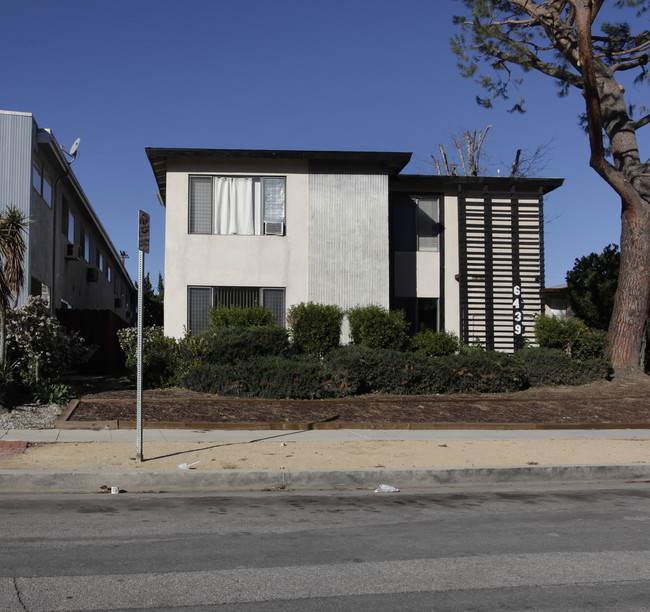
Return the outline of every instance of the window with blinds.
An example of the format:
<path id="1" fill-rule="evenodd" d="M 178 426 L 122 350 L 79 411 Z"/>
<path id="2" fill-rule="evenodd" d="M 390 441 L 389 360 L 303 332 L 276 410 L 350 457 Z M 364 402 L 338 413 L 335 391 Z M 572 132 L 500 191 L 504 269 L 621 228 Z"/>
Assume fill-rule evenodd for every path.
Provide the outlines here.
<path id="1" fill-rule="evenodd" d="M 261 306 L 269 309 L 274 314 L 276 325 L 285 326 L 285 288 L 277 288 L 244 287 L 226 286 L 218 286 L 216 287 L 188 287 L 188 304 L 187 311 L 188 327 L 192 336 L 197 335 L 209 330 L 209 310 L 215 306 L 223 306 L 230 307 L 235 306 L 243 308 Z"/>
<path id="2" fill-rule="evenodd" d="M 229 235 L 284 235 L 286 190 L 286 177 L 191 176 L 189 182 L 189 211 L 188 227 L 189 233 L 195 233 Z"/>

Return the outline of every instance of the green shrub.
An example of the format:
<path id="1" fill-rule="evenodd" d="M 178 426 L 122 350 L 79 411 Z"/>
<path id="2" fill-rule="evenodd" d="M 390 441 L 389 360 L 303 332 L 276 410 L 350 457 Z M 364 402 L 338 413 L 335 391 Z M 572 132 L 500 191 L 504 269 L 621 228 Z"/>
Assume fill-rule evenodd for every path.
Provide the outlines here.
<path id="1" fill-rule="evenodd" d="M 201 363 L 224 364 L 240 361 L 245 361 L 254 357 L 273 355 L 277 356 L 286 353 L 288 346 L 288 335 L 285 329 L 277 325 L 242 328 L 238 327 L 223 327 L 210 330 L 198 336 L 187 336 L 179 344 L 179 351 L 180 369 L 185 370 L 189 365 Z"/>
<path id="2" fill-rule="evenodd" d="M 76 333 L 68 333 L 53 315 L 40 297 L 29 297 L 23 308 L 7 311 L 7 362 L 18 375 L 19 380 L 25 387 L 37 382 L 56 383 L 65 372 L 86 362 L 96 348 L 86 345 L 83 339 Z"/>
<path id="3" fill-rule="evenodd" d="M 583 335 L 587 332 L 588 328 L 581 320 L 571 317 L 560 319 L 554 316 L 541 315 L 536 318 L 534 326 L 535 336 L 540 347 L 545 348 L 558 349 L 564 351 L 569 355 L 572 355 L 575 346 Z"/>
<path id="4" fill-rule="evenodd" d="M 526 368 L 513 356 L 502 352 L 472 349 L 456 355 L 437 358 L 451 368 L 455 376 L 452 385 L 446 392 L 485 393 L 512 392 L 524 389 L 529 385 Z"/>
<path id="5" fill-rule="evenodd" d="M 350 334 L 353 343 L 375 349 L 390 349 L 400 351 L 408 345 L 408 330 L 409 326 L 405 318 L 404 311 L 389 311 L 380 306 L 374 305 L 356 307 L 348 310 L 347 314 L 350 326 Z"/>
<path id="6" fill-rule="evenodd" d="M 226 396 L 253 397 L 276 399 L 292 398 L 301 399 L 315 399 L 325 397 L 328 393 L 323 382 L 323 372 L 319 358 L 306 355 L 300 355 L 289 357 L 261 356 L 252 358 L 247 361 L 238 361 L 234 363 L 202 363 L 193 366 L 181 375 L 178 383 L 192 390 L 213 393 Z"/>
<path id="7" fill-rule="evenodd" d="M 452 332 L 444 330 L 440 332 L 435 332 L 431 330 L 425 330 L 417 333 L 412 339 L 411 344 L 412 350 L 418 353 L 429 356 L 444 356 L 453 354 L 459 351 L 460 347 L 460 342 L 457 336 Z"/>
<path id="8" fill-rule="evenodd" d="M 574 348 L 572 356 L 577 359 L 581 360 L 598 359 L 604 359 L 606 350 L 609 344 L 608 333 L 604 330 L 592 329 L 588 329 L 585 333 L 580 336 Z"/>
<path id="9" fill-rule="evenodd" d="M 70 387 L 63 383 L 53 383 L 45 381 L 31 383 L 29 387 L 29 391 L 35 404 L 53 404 L 59 406 L 65 405 L 69 402 L 71 393 Z"/>
<path id="10" fill-rule="evenodd" d="M 469 354 L 429 357 L 418 354 L 356 346 L 348 346 L 333 352 L 326 356 L 324 364 L 327 369 L 333 391 L 340 395 L 370 393 L 407 394 L 423 394 L 469 392 L 507 392 L 519 390 L 527 386 L 525 368 L 511 356 L 503 353 L 476 351 Z"/>
<path id="11" fill-rule="evenodd" d="M 296 304 L 289 309 L 287 318 L 293 345 L 298 352 L 312 355 L 321 356 L 339 346 L 341 331 L 341 326 L 344 314 L 338 306 L 309 302 Z"/>
<path id="12" fill-rule="evenodd" d="M 427 357 L 411 353 L 405 353 L 383 349 L 372 349 L 368 347 L 351 345 L 339 349 L 328 354 L 324 359 L 324 363 L 332 392 L 340 396 L 373 393 L 414 394 L 436 392 L 430 363 Z"/>
<path id="13" fill-rule="evenodd" d="M 258 306 L 245 308 L 237 306 L 218 306 L 210 309 L 209 313 L 210 321 L 210 328 L 235 327 L 239 327 L 270 326 L 275 324 L 275 318 L 272 312 L 267 308 Z"/>
<path id="14" fill-rule="evenodd" d="M 175 377 L 178 365 L 178 344 L 174 338 L 165 337 L 162 326 L 143 327 L 142 382 L 144 388 L 155 388 L 171 386 L 175 383 Z M 118 338 L 120 345 L 126 356 L 126 365 L 130 379 L 135 381 L 137 376 L 137 328 L 124 328 L 118 331 Z"/>
<path id="15" fill-rule="evenodd" d="M 592 359 L 581 361 L 571 358 L 563 351 L 558 349 L 536 348 L 526 348 L 517 352 L 515 356 L 524 366 L 530 386 L 559 385 L 580 385 L 608 378 L 612 372 L 611 364 L 603 359 Z"/>

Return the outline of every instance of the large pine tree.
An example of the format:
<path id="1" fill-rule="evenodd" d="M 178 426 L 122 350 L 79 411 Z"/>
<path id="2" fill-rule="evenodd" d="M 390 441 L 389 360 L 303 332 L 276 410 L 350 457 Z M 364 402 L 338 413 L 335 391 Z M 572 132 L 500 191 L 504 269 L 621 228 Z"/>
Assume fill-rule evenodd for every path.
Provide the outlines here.
<path id="1" fill-rule="evenodd" d="M 609 356 L 617 372 L 642 370 L 644 365 L 646 334 L 650 313 L 650 160 L 641 161 L 636 132 L 650 123 L 650 113 L 634 118 L 620 76 L 635 74 L 637 83 L 649 82 L 648 72 L 650 33 L 647 29 L 649 0 L 460 0 L 470 12 L 467 16 L 455 18 L 461 29 L 450 43 L 459 60 L 459 68 L 464 76 L 475 78 L 488 94 L 477 101 L 489 108 L 495 98 L 507 98 L 511 86 L 520 82 L 515 69 L 542 73 L 560 85 L 562 95 L 576 89 L 585 97 L 585 119 L 590 147 L 590 165 L 621 197 L 621 257 L 618 286 L 609 330 L 610 340 Z M 601 18 L 601 11 L 617 8 L 627 21 L 610 23 Z M 521 101 L 514 105 L 513 110 L 523 110 Z"/>

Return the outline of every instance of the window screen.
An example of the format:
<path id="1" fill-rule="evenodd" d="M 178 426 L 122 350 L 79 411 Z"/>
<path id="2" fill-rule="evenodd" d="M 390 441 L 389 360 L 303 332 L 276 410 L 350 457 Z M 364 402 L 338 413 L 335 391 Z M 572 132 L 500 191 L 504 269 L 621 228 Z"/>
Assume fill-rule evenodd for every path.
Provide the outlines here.
<path id="1" fill-rule="evenodd" d="M 198 335 L 208 330 L 209 324 L 209 310 L 212 305 L 212 288 L 208 287 L 190 287 L 188 290 L 188 327 L 192 335 Z"/>
<path id="2" fill-rule="evenodd" d="M 189 206 L 189 233 L 212 233 L 212 177 L 190 177 L 190 183 Z"/>
<path id="3" fill-rule="evenodd" d="M 284 327 L 285 323 L 285 289 L 262 289 L 262 305 L 270 310 L 273 314 L 275 318 L 275 323 Z"/>
<path id="4" fill-rule="evenodd" d="M 265 177 L 263 181 L 264 215 L 264 221 L 284 221 L 285 215 L 285 178 L 281 177 Z"/>

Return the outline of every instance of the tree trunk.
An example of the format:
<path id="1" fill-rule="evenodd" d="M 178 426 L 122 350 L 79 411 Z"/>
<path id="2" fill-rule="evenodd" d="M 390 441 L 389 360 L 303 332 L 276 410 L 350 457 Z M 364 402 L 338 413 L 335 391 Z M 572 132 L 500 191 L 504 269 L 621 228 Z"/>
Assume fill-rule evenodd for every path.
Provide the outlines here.
<path id="1" fill-rule="evenodd" d="M 623 201 L 621 244 L 621 259 L 618 284 L 609 332 L 610 344 L 607 357 L 611 360 L 617 374 L 635 371 L 643 371 L 648 327 L 650 314 L 650 205 L 638 207 L 630 206 Z"/>

